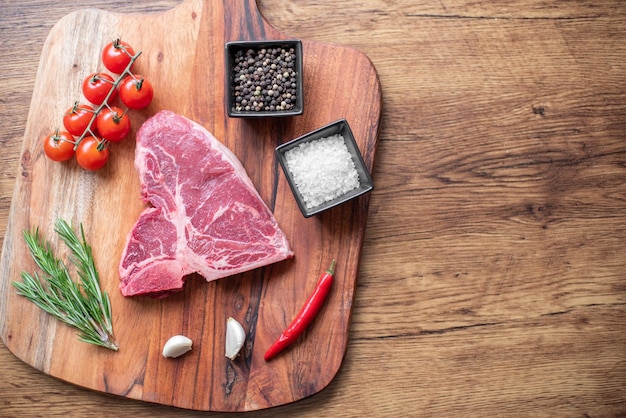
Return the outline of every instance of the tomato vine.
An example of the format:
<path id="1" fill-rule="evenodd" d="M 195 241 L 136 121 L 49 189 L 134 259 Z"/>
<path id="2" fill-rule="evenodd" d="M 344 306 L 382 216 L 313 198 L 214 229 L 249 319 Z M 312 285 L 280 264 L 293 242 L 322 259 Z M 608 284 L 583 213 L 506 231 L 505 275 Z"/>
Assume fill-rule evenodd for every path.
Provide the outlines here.
<path id="1" fill-rule="evenodd" d="M 137 52 L 126 42 L 117 39 L 104 46 L 101 56 L 102 63 L 115 77 L 103 71 L 90 74 L 82 81 L 82 94 L 92 105 L 76 102 L 68 109 L 63 118 L 64 132 L 57 129 L 47 137 L 46 156 L 55 161 L 66 161 L 71 158 L 66 150 L 63 159 L 53 153 L 59 154 L 58 148 L 65 150 L 69 147 L 65 143 L 71 143 L 78 165 L 87 170 L 98 170 L 106 164 L 109 156 L 109 143 L 122 141 L 129 133 L 131 129 L 130 120 L 127 114 L 129 109 L 143 109 L 151 103 L 154 94 L 152 85 L 145 77 L 133 74 L 132 68 L 142 51 Z M 112 104 L 118 95 L 125 109 Z M 80 144 L 88 137 L 89 146 Z"/>

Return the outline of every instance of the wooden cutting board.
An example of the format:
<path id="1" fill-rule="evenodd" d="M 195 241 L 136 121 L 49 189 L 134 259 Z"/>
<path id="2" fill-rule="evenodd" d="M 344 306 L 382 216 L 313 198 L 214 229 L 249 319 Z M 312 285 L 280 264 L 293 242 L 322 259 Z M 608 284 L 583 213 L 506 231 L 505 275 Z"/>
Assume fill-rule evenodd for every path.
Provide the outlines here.
<path id="1" fill-rule="evenodd" d="M 351 48 L 303 40 L 305 113 L 298 117 L 251 120 L 227 118 L 224 106 L 224 42 L 232 40 L 288 39 L 262 19 L 254 0 L 188 1 L 163 14 L 125 15 L 95 10 L 80 10 L 65 17 L 52 28 L 43 49 L 21 152 L 21 159 L 1 258 L 0 299 L 0 334 L 8 348 L 20 359 L 45 373 L 87 388 L 130 398 L 191 409 L 218 411 L 249 411 L 288 403 L 315 394 L 329 384 L 339 369 L 346 350 L 369 200 L 367 196 L 307 220 L 301 215 L 274 156 L 275 146 L 340 118 L 348 119 L 369 170 L 373 167 L 381 113 L 381 89 L 376 70 L 365 55 Z M 118 291 L 118 265 L 126 237 L 141 211 L 138 176 L 133 165 L 135 131 L 147 117 L 163 109 L 168 109 L 201 123 L 238 156 L 265 202 L 272 208 L 295 253 L 294 259 L 210 283 L 195 274 L 189 277 L 184 291 L 164 299 L 124 298 Z M 80 85 L 85 75 L 103 68 L 98 58 L 103 45 L 119 36 L 142 52 L 134 70 L 152 80 L 156 91 L 153 103 L 145 111 L 131 111 L 132 137 L 113 147 L 108 167 L 96 173 L 85 172 L 73 162 L 60 164 L 45 159 L 41 138 L 61 123 L 62 114 L 81 96 Z M 93 251 L 103 287 L 111 296 L 114 331 L 121 348 L 116 352 L 79 342 L 73 329 L 61 324 L 15 293 L 11 283 L 20 279 L 21 271 L 37 271 L 22 240 L 22 231 L 38 227 L 62 257 L 67 254 L 52 230 L 57 217 L 82 225 Z M 295 315 L 333 258 L 337 259 L 336 281 L 326 304 L 317 319 L 292 347 L 269 363 L 262 359 L 266 349 Z M 239 320 L 248 334 L 243 355 L 231 362 L 224 355 L 225 326 L 229 315 Z M 161 353 L 164 342 L 174 334 L 183 334 L 194 340 L 193 350 L 179 359 L 165 359 Z"/>

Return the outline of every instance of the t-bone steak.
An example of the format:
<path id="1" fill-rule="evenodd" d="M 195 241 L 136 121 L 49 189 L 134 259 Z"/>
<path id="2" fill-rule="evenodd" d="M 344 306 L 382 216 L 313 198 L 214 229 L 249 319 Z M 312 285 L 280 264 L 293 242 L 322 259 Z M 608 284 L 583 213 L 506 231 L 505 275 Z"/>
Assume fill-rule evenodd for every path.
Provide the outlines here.
<path id="1" fill-rule="evenodd" d="M 121 293 L 125 296 L 144 295 L 163 297 L 183 288 L 185 275 L 197 272 L 209 281 L 247 271 L 292 257 L 293 253 L 285 236 L 272 213 L 259 195 L 241 163 L 232 152 L 202 126 L 182 116 L 169 111 L 161 111 L 146 121 L 137 132 L 135 166 L 139 173 L 142 200 L 150 205 L 142 213 L 129 234 L 119 268 Z"/>

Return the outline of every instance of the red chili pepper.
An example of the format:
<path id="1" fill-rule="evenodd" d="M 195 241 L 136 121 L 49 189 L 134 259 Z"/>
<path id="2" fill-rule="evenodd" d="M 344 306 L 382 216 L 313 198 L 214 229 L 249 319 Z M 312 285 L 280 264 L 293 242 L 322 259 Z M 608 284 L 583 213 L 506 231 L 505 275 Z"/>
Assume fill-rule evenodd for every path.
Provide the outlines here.
<path id="1" fill-rule="evenodd" d="M 329 269 L 324 272 L 320 277 L 314 291 L 310 296 L 296 317 L 275 342 L 270 347 L 264 355 L 264 359 L 268 361 L 278 354 L 297 339 L 312 321 L 320 309 L 330 291 L 333 281 L 334 272 L 336 261 L 333 260 Z"/>

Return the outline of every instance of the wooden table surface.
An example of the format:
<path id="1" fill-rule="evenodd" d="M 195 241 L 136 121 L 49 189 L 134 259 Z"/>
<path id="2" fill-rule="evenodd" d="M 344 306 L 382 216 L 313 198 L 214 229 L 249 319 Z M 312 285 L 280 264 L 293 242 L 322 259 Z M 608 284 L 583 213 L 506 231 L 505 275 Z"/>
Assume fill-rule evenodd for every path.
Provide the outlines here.
<path id="1" fill-rule="evenodd" d="M 372 194 L 348 350 L 341 370 L 331 384 L 320 393 L 297 403 L 246 415 L 263 417 L 318 416 L 617 416 L 626 414 L 626 91 L 626 9 L 619 0 L 545 2 L 536 0 L 431 2 L 408 0 L 323 1 L 319 0 L 259 0 L 260 11 L 277 29 L 296 37 L 353 46 L 370 56 L 380 75 L 385 105 L 374 174 L 376 189 Z M 0 236 L 4 236 L 15 178 L 19 174 L 20 150 L 41 48 L 52 25 L 73 9 L 90 7 L 127 12 L 161 11 L 176 6 L 180 0 L 40 2 L 3 0 L 0 12 Z M 0 343 L 0 416 L 222 416 L 167 407 L 92 392 L 44 375 L 17 359 Z"/>

